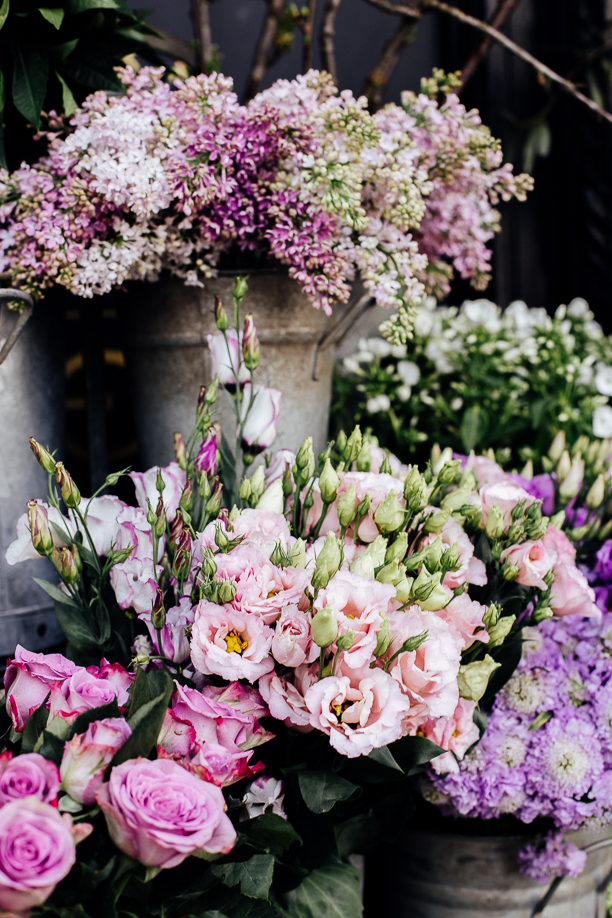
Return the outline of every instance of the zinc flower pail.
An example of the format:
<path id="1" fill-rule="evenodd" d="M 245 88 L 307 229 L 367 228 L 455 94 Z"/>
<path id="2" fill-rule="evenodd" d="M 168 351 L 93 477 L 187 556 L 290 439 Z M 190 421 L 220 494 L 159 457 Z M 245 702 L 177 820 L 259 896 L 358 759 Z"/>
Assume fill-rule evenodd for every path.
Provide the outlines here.
<path id="1" fill-rule="evenodd" d="M 54 573 L 47 562 L 31 561 L 11 566 L 5 560 L 6 550 L 15 537 L 15 522 L 23 513 L 32 494 L 46 492 L 46 476 L 32 459 L 28 446 L 28 438 L 34 436 L 52 451 L 62 448 L 64 436 L 64 369 L 61 348 L 48 346 L 51 340 L 57 342 L 57 314 L 53 304 L 46 302 L 35 308 L 14 346 L 0 367 L 0 545 L 0 664 L 21 642 L 35 652 L 51 647 L 64 639 L 56 620 L 51 599 L 41 601 L 41 593 L 32 576 L 44 577 Z M 0 340 L 8 336 L 15 320 L 3 307 L 0 326 Z"/>
<path id="2" fill-rule="evenodd" d="M 173 432 L 180 431 L 187 437 L 195 421 L 194 409 L 200 387 L 211 382 L 211 359 L 205 335 L 217 332 L 213 310 L 216 294 L 220 297 L 227 311 L 231 313 L 235 274 L 228 275 L 206 281 L 204 288 L 184 285 L 179 279 L 163 279 L 153 284 L 130 284 L 124 302 L 118 301 L 125 327 L 125 346 L 140 456 L 145 467 L 167 464 L 173 457 Z M 312 434 L 316 454 L 324 448 L 329 418 L 333 353 L 331 348 L 318 351 L 317 346 L 331 322 L 320 309 L 315 309 L 296 283 L 283 273 L 254 273 L 250 275 L 245 306 L 254 317 L 262 355 L 257 383 L 282 392 L 281 416 L 274 449 L 287 448 L 296 452 L 306 436 Z M 230 444 L 234 445 L 236 433 L 233 410 L 225 398 L 219 398 L 221 427 Z"/>
<path id="3" fill-rule="evenodd" d="M 524 876 L 518 871 L 518 850 L 531 840 L 531 836 L 478 836 L 410 830 L 390 850 L 366 860 L 366 918 L 375 918 L 374 899 L 385 918 L 513 918 L 531 918 L 535 908 L 546 892 L 547 886 Z M 589 854 L 584 872 L 576 879 L 565 877 L 542 913 L 543 918 L 605 918 L 605 881 L 612 865 L 612 848 Z M 611 833 L 582 832 L 568 832 L 567 839 L 582 847 Z"/>

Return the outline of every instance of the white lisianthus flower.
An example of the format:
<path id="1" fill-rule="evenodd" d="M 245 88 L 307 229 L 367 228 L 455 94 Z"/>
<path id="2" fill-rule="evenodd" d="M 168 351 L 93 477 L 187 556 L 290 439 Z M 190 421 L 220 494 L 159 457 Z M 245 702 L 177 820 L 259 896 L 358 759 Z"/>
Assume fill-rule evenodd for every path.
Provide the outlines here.
<path id="1" fill-rule="evenodd" d="M 377 396 L 369 398 L 366 403 L 366 408 L 370 415 L 389 410 L 390 406 L 390 398 L 385 394 L 381 394 Z"/>
<path id="2" fill-rule="evenodd" d="M 411 361 L 401 360 L 397 365 L 397 372 L 404 384 L 409 387 L 416 385 L 419 381 L 421 375 L 420 370 L 417 364 Z"/>
<path id="3" fill-rule="evenodd" d="M 595 376 L 594 381 L 595 387 L 599 393 L 608 396 L 612 395 L 612 367 L 604 364 L 598 364 L 595 368 Z"/>
<path id="4" fill-rule="evenodd" d="M 396 396 L 400 401 L 405 402 L 409 400 L 412 392 L 410 385 L 402 384 L 396 391 Z"/>
<path id="5" fill-rule="evenodd" d="M 604 405 L 596 408 L 593 413 L 593 432 L 595 437 L 602 438 L 612 437 L 612 408 L 608 405 Z"/>

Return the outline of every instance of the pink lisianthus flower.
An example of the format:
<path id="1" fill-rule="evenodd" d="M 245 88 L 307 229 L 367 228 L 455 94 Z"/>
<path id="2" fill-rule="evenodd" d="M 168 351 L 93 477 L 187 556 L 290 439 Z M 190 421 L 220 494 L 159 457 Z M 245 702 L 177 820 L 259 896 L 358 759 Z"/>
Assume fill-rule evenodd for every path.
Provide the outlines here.
<path id="1" fill-rule="evenodd" d="M 43 702 L 55 684 L 59 682 L 61 684 L 78 671 L 83 671 L 83 667 L 78 667 L 71 661 L 60 654 L 51 654 L 33 653 L 24 649 L 21 645 L 17 645 L 14 659 L 8 661 L 4 679 L 7 711 L 11 718 L 14 727 L 19 733 L 23 730 L 30 716 Z"/>
<path id="2" fill-rule="evenodd" d="M 203 745 L 209 743 L 222 746 L 232 752 L 249 750 L 273 738 L 273 734 L 267 732 L 260 726 L 258 718 L 267 715 L 268 711 L 256 690 L 238 683 L 233 683 L 218 690 L 212 686 L 205 686 L 201 691 L 178 685 L 172 701 L 172 715 L 179 720 L 192 726 L 194 730 L 193 742 Z M 166 745 L 167 752 L 172 750 Z"/>
<path id="3" fill-rule="evenodd" d="M 243 547 L 249 545 L 264 553 L 268 561 L 277 542 L 285 550 L 295 543 L 295 538 L 291 535 L 286 518 L 282 515 L 272 511 L 260 510 L 252 508 L 244 508 L 232 523 L 233 530 L 229 532 L 225 521 L 214 521 L 208 524 L 202 533 L 197 536 L 202 551 L 207 548 L 216 552 L 215 533 L 219 525 L 234 539 L 242 536 L 244 540 Z"/>
<path id="4" fill-rule="evenodd" d="M 161 648 L 158 647 L 158 634 L 152 623 L 150 614 L 144 614 L 143 619 L 149 631 L 154 651 L 178 664 L 182 663 L 190 657 L 190 644 L 186 632 L 186 628 L 194 623 L 195 615 L 195 610 L 188 597 L 182 596 L 179 601 L 178 605 L 167 610 L 165 623 L 161 631 Z"/>
<path id="5" fill-rule="evenodd" d="M 462 458 L 462 467 L 464 471 L 473 471 L 477 482 L 478 489 L 509 481 L 508 473 L 503 470 L 496 462 L 484 456 L 476 456 L 473 449 L 467 457 L 454 454 L 454 458 Z"/>
<path id="6" fill-rule="evenodd" d="M 218 424 L 209 428 L 202 442 L 194 462 L 194 469 L 200 473 L 204 473 L 210 478 L 216 475 L 218 469 L 220 428 Z"/>
<path id="7" fill-rule="evenodd" d="M 246 809 L 248 819 L 253 819 L 266 813 L 276 814 L 287 820 L 287 817 L 283 807 L 285 786 L 283 780 L 278 780 L 268 775 L 261 775 L 249 784 L 242 802 Z"/>
<path id="8" fill-rule="evenodd" d="M 311 663 L 316 659 L 319 653 L 319 649 L 312 639 L 309 617 L 295 605 L 285 607 L 278 620 L 271 646 L 272 655 L 282 665 L 294 668 L 306 662 Z"/>
<path id="9" fill-rule="evenodd" d="M 485 585 L 487 581 L 485 564 L 474 556 L 474 547 L 469 537 L 463 528 L 451 517 L 438 534 L 426 536 L 422 541 L 422 547 L 429 545 L 440 537 L 444 545 L 449 547 L 456 544 L 459 552 L 459 566 L 457 570 L 447 572 L 444 578 L 444 585 L 453 590 L 466 582 L 480 586 Z"/>
<path id="10" fill-rule="evenodd" d="M 64 751 L 60 767 L 60 773 L 63 789 L 77 802 L 89 806 L 95 802 L 95 792 L 102 784 L 106 768 L 112 760 L 117 750 L 122 747 L 133 731 L 123 718 L 108 718 L 92 723 L 84 734 L 78 734 L 65 744 Z"/>
<path id="11" fill-rule="evenodd" d="M 442 748 L 449 751 L 445 754 L 441 755 L 431 760 L 430 764 L 438 774 L 459 771 L 457 760 L 461 761 L 467 751 L 479 738 L 479 730 L 472 718 L 477 703 L 460 697 L 456 709 L 450 717 L 439 718 L 430 720 L 421 726 L 423 735 Z"/>
<path id="12" fill-rule="evenodd" d="M 310 725 L 328 735 L 333 748 L 348 758 L 369 754 L 372 750 L 388 744 L 401 737 L 403 720 L 410 710 L 410 700 L 403 694 L 397 681 L 382 669 L 366 667 L 362 670 L 345 669 L 341 662 L 338 675 L 326 677 L 310 686 L 305 695 L 306 704 L 311 713 Z"/>
<path id="13" fill-rule="evenodd" d="M 128 507 L 123 501 L 112 495 L 102 495 L 91 500 L 83 499 L 80 504 L 80 511 L 84 515 L 89 504 L 89 509 L 87 513 L 87 526 L 91 535 L 98 555 L 103 556 L 109 553 L 113 544 L 117 541 L 117 532 L 120 525 L 119 520 L 121 513 Z M 85 545 L 89 548 L 87 538 L 84 538 Z M 80 522 L 79 529 L 83 529 Z"/>
<path id="14" fill-rule="evenodd" d="M 557 616 L 578 615 L 589 618 L 601 618 L 601 612 L 596 603 L 595 591 L 590 587 L 584 574 L 571 562 L 561 560 L 555 565 L 554 572 L 555 577 L 551 590 L 550 607 Z"/>
<path id="15" fill-rule="evenodd" d="M 386 457 L 388 459 L 392 475 L 396 478 L 404 481 L 410 471 L 410 467 L 402 463 L 393 453 L 389 453 L 371 442 L 370 447 L 370 473 L 379 474 L 381 467 Z M 353 470 L 357 470 L 355 462 Z"/>
<path id="16" fill-rule="evenodd" d="M 0 807 L 20 798 L 33 796 L 45 803 L 56 805 L 60 784 L 60 777 L 56 765 L 37 753 L 27 753 L 13 757 L 12 752 L 5 752 L 0 755 Z"/>
<path id="17" fill-rule="evenodd" d="M 482 527 L 485 527 L 491 507 L 495 504 L 501 512 L 506 528 L 512 523 L 511 515 L 512 511 L 518 502 L 525 501 L 525 507 L 534 502 L 534 498 L 524 489 L 508 480 L 480 488 L 480 494 L 482 502 Z"/>
<path id="18" fill-rule="evenodd" d="M 551 524 L 542 538 L 542 544 L 547 551 L 552 554 L 556 554 L 561 561 L 572 563 L 575 561 L 576 553 L 576 549 L 563 531 L 557 529 Z"/>
<path id="19" fill-rule="evenodd" d="M 378 638 L 378 632 L 383 622 L 383 617 L 388 611 L 391 600 L 395 598 L 396 590 L 392 585 L 381 583 L 375 580 L 364 580 L 361 576 L 340 569 L 331 579 L 326 588 L 320 590 L 314 605 L 315 613 L 326 606 L 330 607 L 337 622 L 340 636 L 350 630 L 354 635 L 353 645 L 343 653 L 344 664 L 355 669 L 362 669 L 371 661 Z"/>
<path id="20" fill-rule="evenodd" d="M 259 687 L 273 717 L 300 732 L 310 732 L 313 728 L 310 723 L 311 713 L 305 702 L 305 696 L 310 686 L 317 682 L 318 674 L 318 665 L 301 664 L 291 673 L 281 677 L 274 672 L 268 673 L 259 680 Z"/>
<path id="21" fill-rule="evenodd" d="M 196 617 L 191 636 L 191 659 L 195 668 L 205 675 L 219 675 L 228 680 L 245 679 L 252 683 L 274 667 L 274 662 L 270 654 L 273 632 L 258 616 L 241 612 L 229 605 L 218 605 L 202 600 L 196 610 Z"/>
<path id="22" fill-rule="evenodd" d="M 543 578 L 554 567 L 557 555 L 547 550 L 542 540 L 534 541 L 530 540 L 510 547 L 504 550 L 501 555 L 501 563 L 518 568 L 518 574 L 515 581 L 520 584 L 537 588 L 541 590 L 546 590 L 547 586 Z"/>
<path id="23" fill-rule="evenodd" d="M 16 525 L 17 537 L 8 547 L 4 557 L 8 565 L 13 565 L 28 560 L 40 560 L 42 556 L 37 552 L 32 543 L 28 514 L 24 513 L 19 518 Z M 55 527 L 59 527 L 62 532 L 68 530 L 71 535 L 75 526 L 70 527 L 70 523 L 57 509 L 40 500 L 36 502 L 46 511 L 49 524 L 49 528 L 55 547 L 61 547 L 67 544 L 62 538 Z"/>
<path id="24" fill-rule="evenodd" d="M 162 497 L 167 518 L 170 523 L 174 520 L 186 481 L 186 472 L 179 467 L 177 462 L 173 461 L 166 467 L 160 469 L 162 478 L 166 486 L 163 492 Z M 158 468 L 154 467 L 143 473 L 131 472 L 129 476 L 134 483 L 137 503 L 141 510 L 146 514 L 147 508 L 147 498 L 154 509 L 157 507 L 159 495 L 156 486 Z"/>
<path id="25" fill-rule="evenodd" d="M 146 865 L 172 869 L 194 852 L 227 853 L 232 849 L 237 835 L 225 811 L 225 803 L 222 792 L 218 787 L 195 776 L 170 759 L 162 758 L 152 761 L 136 757 L 112 769 L 109 781 L 96 790 L 96 800 L 103 812 L 112 841 L 122 852 Z"/>
<path id="26" fill-rule="evenodd" d="M 116 699 L 119 706 L 126 706 L 129 700 L 128 691 L 114 680 L 101 677 L 85 669 L 81 669 L 76 672 L 68 679 L 61 683 L 56 683 L 51 692 L 50 703 L 50 718 L 60 714 L 66 719 L 70 720 L 75 718 L 79 713 L 108 704 Z"/>
<path id="27" fill-rule="evenodd" d="M 239 336 L 234 329 L 230 328 L 224 333 L 218 332 L 206 335 L 211 358 L 211 377 L 218 377 L 220 385 L 232 391 L 236 389 L 236 371 L 238 371 L 238 381 L 241 386 L 250 381 L 250 372 L 242 360 L 242 332 Z"/>
<path id="28" fill-rule="evenodd" d="M 403 494 L 404 482 L 387 473 L 359 472 L 343 472 L 339 475 L 341 483 L 338 488 L 336 500 L 330 505 L 320 530 L 320 535 L 325 535 L 330 531 L 340 535 L 341 529 L 337 513 L 337 501 L 348 489 L 351 483 L 355 484 L 356 493 L 355 502 L 356 508 L 367 494 L 370 499 L 370 509 L 359 525 L 359 539 L 367 543 L 372 542 L 380 533 L 374 521 L 374 514 L 380 502 L 386 498 L 391 490 L 396 490 L 401 506 L 405 505 Z M 318 483 L 316 481 L 313 491 L 314 502 L 307 519 L 307 531 L 314 528 L 319 519 L 323 509 L 323 504 Z M 355 538 L 354 525 L 346 531 L 351 538 Z"/>
<path id="29" fill-rule="evenodd" d="M 457 637 L 461 650 L 466 650 L 477 640 L 488 644 L 489 636 L 483 621 L 487 607 L 470 598 L 468 594 L 463 593 L 455 597 L 442 609 L 435 614 L 449 624 L 453 634 Z"/>
<path id="30" fill-rule="evenodd" d="M 157 589 L 156 576 L 161 569 L 153 560 L 153 538 L 151 529 L 144 512 L 132 507 L 126 507 L 117 518 L 118 525 L 116 543 L 117 550 L 133 546 L 133 551 L 127 560 L 113 566 L 110 573 L 110 579 L 119 607 L 123 609 L 133 608 L 139 614 L 150 613 Z M 163 543 L 158 548 L 163 552 Z"/>
<path id="31" fill-rule="evenodd" d="M 385 659 L 391 659 L 409 638 L 415 637 L 427 631 L 427 638 L 416 650 L 400 653 L 390 666 L 389 672 L 410 700 L 411 707 L 407 715 L 411 733 L 425 718 L 451 716 L 456 707 L 458 699 L 457 676 L 459 671 L 462 643 L 452 631 L 448 624 L 436 615 L 422 611 L 418 606 L 410 606 L 406 611 L 393 613 L 390 617 L 390 631 L 391 641 Z"/>
<path id="32" fill-rule="evenodd" d="M 241 407 L 241 418 L 242 428 L 241 433 L 243 449 L 253 452 L 260 452 L 271 446 L 274 441 L 281 412 L 281 401 L 282 395 L 280 390 L 263 386 L 255 387 L 253 401 L 249 408 L 251 397 L 251 385 L 248 381 L 244 386 Z"/>

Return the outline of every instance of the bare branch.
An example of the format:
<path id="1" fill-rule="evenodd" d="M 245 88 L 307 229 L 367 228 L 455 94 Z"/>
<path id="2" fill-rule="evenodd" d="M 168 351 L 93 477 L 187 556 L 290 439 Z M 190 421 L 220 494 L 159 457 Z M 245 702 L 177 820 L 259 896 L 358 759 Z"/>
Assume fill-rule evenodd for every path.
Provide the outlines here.
<path id="1" fill-rule="evenodd" d="M 531 66 L 538 72 L 600 116 L 612 123 L 612 115 L 583 94 L 578 90 L 574 83 L 562 77 L 546 65 L 538 60 L 525 50 L 488 24 L 465 13 L 453 6 L 439 0 L 421 0 L 421 8 L 426 9 L 435 9 L 453 17 L 464 23 L 481 31 Z"/>
<path id="2" fill-rule="evenodd" d="M 462 70 L 461 76 L 462 82 L 462 88 L 466 85 L 491 46 L 493 40 L 489 37 L 485 36 L 478 47 L 469 58 Z M 490 21 L 490 25 L 494 28 L 501 29 L 512 13 L 522 0 L 498 0 L 497 6 Z"/>
<path id="3" fill-rule="evenodd" d="M 312 68 L 313 50 L 312 38 L 315 13 L 317 0 L 309 0 L 308 7 L 309 11 L 302 28 L 303 34 L 303 61 L 302 72 L 306 73 Z"/>
<path id="4" fill-rule="evenodd" d="M 421 18 L 421 12 L 416 5 L 396 5 L 386 0 L 366 0 L 366 2 L 385 12 L 392 14 L 410 17 L 416 19 Z"/>
<path id="5" fill-rule="evenodd" d="M 197 45 L 197 68 L 200 73 L 206 73 L 209 62 L 211 58 L 212 42 L 209 14 L 209 0 L 191 0 L 191 11 Z"/>
<path id="6" fill-rule="evenodd" d="M 384 92 L 388 82 L 405 48 L 409 44 L 414 32 L 415 24 L 412 18 L 402 17 L 395 31 L 385 44 L 379 60 L 372 71 L 367 76 L 362 93 L 367 97 L 371 110 L 376 112 L 382 105 Z"/>
<path id="7" fill-rule="evenodd" d="M 270 64 L 270 59 L 273 53 L 274 43 L 278 28 L 278 18 L 283 8 L 284 0 L 267 0 L 268 9 L 256 52 L 255 61 L 250 75 L 245 97 L 247 100 L 253 98 L 258 92 L 264 76 Z"/>
<path id="8" fill-rule="evenodd" d="M 160 28 L 156 27 L 156 31 L 159 35 L 145 35 L 145 40 L 149 46 L 158 51 L 176 59 L 184 61 L 190 68 L 195 69 L 197 65 L 197 56 L 195 51 L 191 45 L 186 41 Z"/>
<path id="9" fill-rule="evenodd" d="M 336 85 L 338 84 L 338 79 L 335 52 L 335 25 L 337 13 L 340 6 L 341 0 L 327 0 L 322 23 L 320 37 L 320 45 L 323 69 L 330 73 Z"/>

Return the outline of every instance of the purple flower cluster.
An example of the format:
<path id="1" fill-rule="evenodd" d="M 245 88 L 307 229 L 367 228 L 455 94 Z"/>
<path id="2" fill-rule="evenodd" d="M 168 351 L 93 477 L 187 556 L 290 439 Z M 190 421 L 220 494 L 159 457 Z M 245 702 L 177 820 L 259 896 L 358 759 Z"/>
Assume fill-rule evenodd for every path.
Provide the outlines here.
<path id="1" fill-rule="evenodd" d="M 430 769 L 432 785 L 425 793 L 448 814 L 490 819 L 509 812 L 527 824 L 539 817 L 548 817 L 557 829 L 538 846 L 530 846 L 521 854 L 521 869 L 530 876 L 540 879 L 564 873 L 575 874 L 580 856 L 574 846 L 563 844 L 564 832 L 581 828 L 598 830 L 612 822 L 612 614 L 605 609 L 610 586 L 595 586 L 603 619 L 571 617 L 547 620 L 537 629 L 525 629 L 524 656 L 514 675 L 496 698 L 482 741 L 458 764 L 458 771 L 440 776 Z M 606 542 L 597 554 L 594 571 L 588 574 L 590 581 L 597 581 L 596 573 L 609 579 L 612 542 Z"/>
<path id="2" fill-rule="evenodd" d="M 490 253 L 485 245 L 498 227 L 499 216 L 494 206 L 499 197 L 523 199 L 532 182 L 528 176 L 513 176 L 510 165 L 502 165 L 499 144 L 483 129 L 477 112 L 467 112 L 456 96 L 450 94 L 442 106 L 425 92 L 405 95 L 403 108 L 391 104 L 374 116 L 349 91 L 338 93 L 329 75 L 313 71 L 292 81 L 280 80 L 245 106 L 239 104 L 230 79 L 216 73 L 167 82 L 163 68 L 124 69 L 119 74 L 127 93 L 116 98 L 99 91 L 88 97 L 72 119 L 68 134 L 49 134 L 49 154 L 33 166 L 24 165 L 12 175 L 0 169 L 0 271 L 10 271 L 12 284 L 37 295 L 56 282 L 84 297 L 104 293 L 128 279 L 154 280 L 164 268 L 193 285 L 213 273 L 222 252 L 236 249 L 270 257 L 285 265 L 315 305 L 329 312 L 335 302 L 347 300 L 357 271 L 380 305 L 395 308 L 420 301 L 426 289 L 444 290 L 453 267 L 480 287 L 485 282 Z"/>

